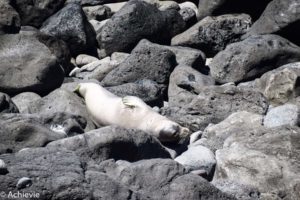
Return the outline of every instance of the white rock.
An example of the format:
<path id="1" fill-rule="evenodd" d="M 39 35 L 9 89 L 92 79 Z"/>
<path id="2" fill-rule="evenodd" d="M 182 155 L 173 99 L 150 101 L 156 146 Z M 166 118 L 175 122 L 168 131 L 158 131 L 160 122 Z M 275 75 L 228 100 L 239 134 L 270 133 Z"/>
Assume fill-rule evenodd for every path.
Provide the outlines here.
<path id="1" fill-rule="evenodd" d="M 281 106 L 275 107 L 270 109 L 264 119 L 264 126 L 270 128 L 285 125 L 293 125 L 297 126 L 300 122 L 300 110 L 298 106 L 293 104 L 286 104 Z"/>
<path id="2" fill-rule="evenodd" d="M 201 138 L 203 132 L 202 131 L 199 131 L 192 133 L 190 137 L 190 145 L 194 143 Z"/>
<path id="3" fill-rule="evenodd" d="M 186 151 L 179 156 L 175 158 L 175 162 L 176 161 L 184 166 L 188 169 L 193 171 L 198 170 L 205 170 L 208 176 L 209 175 L 211 174 L 216 163 L 215 156 L 213 152 L 209 149 L 203 146 L 199 145 L 195 146 L 190 146 L 187 151 Z"/>
<path id="4" fill-rule="evenodd" d="M 23 178 L 19 179 L 16 186 L 18 189 L 22 189 L 28 187 L 32 184 L 32 180 L 30 178 L 26 177 L 21 177 Z"/>
<path id="5" fill-rule="evenodd" d="M 97 58 L 89 55 L 81 54 L 77 56 L 76 59 L 76 64 L 77 66 L 81 66 L 94 62 L 100 60 Z"/>
<path id="6" fill-rule="evenodd" d="M 179 5 L 180 9 L 187 8 L 191 8 L 196 14 L 197 19 L 199 19 L 199 15 L 200 17 L 199 13 L 198 8 L 194 3 L 188 1 L 186 2 L 180 3 Z"/>
<path id="7" fill-rule="evenodd" d="M 112 14 L 113 14 L 119 11 L 127 2 L 121 2 L 117 3 L 113 3 L 105 4 L 103 5 L 111 9 Z"/>

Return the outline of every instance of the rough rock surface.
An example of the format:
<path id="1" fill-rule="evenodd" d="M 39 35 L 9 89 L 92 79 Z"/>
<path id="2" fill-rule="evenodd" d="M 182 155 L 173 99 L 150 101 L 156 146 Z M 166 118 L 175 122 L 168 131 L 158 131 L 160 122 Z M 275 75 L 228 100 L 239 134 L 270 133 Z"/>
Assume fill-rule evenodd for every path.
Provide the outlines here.
<path id="1" fill-rule="evenodd" d="M 211 74 L 219 83 L 237 82 L 249 79 L 254 78 L 270 70 L 281 66 L 285 64 L 295 62 L 300 60 L 300 47 L 293 44 L 287 40 L 279 36 L 275 35 L 262 35 L 260 36 L 253 36 L 246 39 L 240 42 L 234 43 L 227 46 L 226 49 L 218 53 L 213 59 L 210 65 Z"/>
<path id="2" fill-rule="evenodd" d="M 231 114 L 238 111 L 246 111 L 261 114 L 265 114 L 268 108 L 268 103 L 266 99 L 260 92 L 253 90 L 248 90 L 239 88 L 235 86 L 229 85 L 224 85 L 222 86 L 209 86 L 205 87 L 197 92 L 197 95 L 190 103 L 181 105 L 180 107 L 169 107 L 163 108 L 163 114 L 173 119 L 184 126 L 189 128 L 193 131 L 203 130 L 209 123 L 218 123 L 223 120 Z"/>
<path id="3" fill-rule="evenodd" d="M 163 104 L 164 96 L 166 89 L 164 85 L 157 84 L 156 82 L 149 80 L 145 79 L 132 83 L 128 83 L 116 86 L 105 88 L 114 94 L 120 97 L 129 96 L 136 96 L 140 98 L 146 103 L 151 106 L 162 106 Z"/>
<path id="4" fill-rule="evenodd" d="M 279 199 L 277 198 L 296 199 L 299 197 L 299 182 L 300 178 L 299 173 L 299 150 L 298 145 L 300 137 L 300 131 L 299 127 L 288 126 L 275 129 L 259 129 L 243 132 L 245 133 L 237 133 L 229 138 L 225 141 L 224 148 L 216 152 L 217 166 L 214 181 L 230 181 L 256 188 L 259 192 L 262 199 L 266 198 Z"/>
<path id="5" fill-rule="evenodd" d="M 25 93 L 21 93 L 15 96 L 11 99 L 14 104 L 15 104 L 18 109 L 20 113 L 28 113 L 28 107 L 31 102 L 34 101 L 41 99 L 41 98 L 38 94 L 31 92 L 23 92 Z"/>
<path id="6" fill-rule="evenodd" d="M 87 122 L 87 125 L 86 130 L 90 130 L 95 128 L 95 126 L 92 121 L 90 117 L 82 99 L 74 93 L 61 89 L 57 89 L 41 99 L 33 102 L 28 106 L 29 113 L 47 114 L 51 114 L 59 112 L 63 112 L 70 113 L 83 117 Z"/>
<path id="7" fill-rule="evenodd" d="M 236 42 L 241 40 L 240 37 L 247 32 L 251 25 L 251 16 L 244 14 L 235 15 L 223 15 L 215 17 L 207 17 L 200 21 L 196 24 L 184 32 L 178 35 L 173 38 L 171 44 L 178 46 L 185 46 L 194 48 L 202 50 L 207 56 L 211 57 L 220 51 L 225 49 L 228 44 Z"/>
<path id="8" fill-rule="evenodd" d="M 186 104 L 191 102 L 193 98 L 197 97 L 197 92 L 206 86 L 211 86 L 215 84 L 215 81 L 209 76 L 201 74 L 200 72 L 196 70 L 189 66 L 183 65 L 178 65 L 174 70 L 170 76 L 169 86 L 168 91 L 168 95 L 169 105 L 171 106 L 178 105 L 178 106 Z"/>
<path id="9" fill-rule="evenodd" d="M 39 28 L 45 20 L 56 12 L 61 8 L 63 7 L 65 0 L 40 0 L 36 1 L 26 0 L 11 0 L 15 8 L 19 14 L 20 16 L 22 26 L 33 26 L 37 28 Z"/>
<path id="10" fill-rule="evenodd" d="M 271 104 L 278 105 L 283 104 L 296 98 L 300 94 L 299 91 L 300 64 L 299 62 L 298 62 L 296 63 L 291 63 L 280 67 L 276 69 L 263 74 L 260 78 L 255 80 L 254 85 L 257 89 L 261 91 Z"/>
<path id="11" fill-rule="evenodd" d="M 18 113 L 19 111 L 18 107 L 15 104 L 12 100 L 7 94 L 3 93 L 0 92 L 0 113 Z"/>
<path id="12" fill-rule="evenodd" d="M 73 3 L 68 4 L 62 9 L 54 15 L 53 15 L 44 22 L 42 27 L 41 27 L 40 31 L 48 35 L 56 37 L 66 42 L 72 54 L 73 55 L 77 55 L 81 53 L 85 53 L 96 54 L 96 46 L 95 48 L 96 37 L 95 33 L 92 27 L 88 21 L 80 5 Z"/>
<path id="13" fill-rule="evenodd" d="M 100 48 L 104 50 L 107 56 L 116 51 L 126 52 L 130 52 L 137 43 L 143 38 L 148 39 L 154 42 L 164 43 L 168 43 L 172 37 L 182 31 L 185 27 L 185 23 L 180 15 L 177 11 L 172 9 L 164 11 L 159 11 L 155 6 L 142 1 L 135 0 L 131 0 L 106 23 L 97 37 Z"/>
<path id="14" fill-rule="evenodd" d="M 83 134 L 67 138 L 50 143 L 46 146 L 61 148 L 63 148 L 74 151 L 84 160 L 89 160 L 89 158 L 92 158 L 94 162 L 98 163 L 105 160 L 112 158 L 116 160 L 126 160 L 132 162 L 137 161 L 142 159 L 161 158 L 171 158 L 167 150 L 161 144 L 157 139 L 142 131 L 126 129 L 118 127 L 112 126 L 102 128 L 90 131 Z"/>
<path id="15" fill-rule="evenodd" d="M 264 126 L 270 128 L 279 126 L 288 125 L 296 126 L 300 125 L 300 107 L 296 105 L 292 104 L 285 104 L 280 106 L 269 109 L 269 110 L 264 119 Z"/>
<path id="16" fill-rule="evenodd" d="M 260 17 L 253 25 L 245 37 L 250 35 L 265 34 L 271 34 L 273 33 L 278 34 L 288 39 L 294 43 L 300 46 L 300 40 L 294 32 L 295 29 L 299 26 L 300 22 L 300 2 L 297 0 L 275 0 L 270 2 Z"/>
<path id="17" fill-rule="evenodd" d="M 48 93 L 61 85 L 64 78 L 64 72 L 62 68 L 59 64 L 57 58 L 45 44 L 39 41 L 35 35 L 17 34 L 9 34 L 7 35 L 0 35 L 0 57 L 1 61 L 0 66 L 0 90 L 10 94 L 14 94 L 24 92 L 35 92 L 39 94 L 43 94 Z"/>
<path id="18" fill-rule="evenodd" d="M 141 40 L 131 53 L 131 55 L 122 63 L 116 68 L 106 75 L 102 82 L 104 86 L 111 86 L 120 85 L 126 83 L 134 82 L 139 80 L 146 79 L 152 80 L 160 84 L 167 84 L 170 74 L 174 68 L 176 63 L 174 53 L 167 49 L 162 46 L 157 45 L 150 42 L 146 40 Z"/>
<path id="19" fill-rule="evenodd" d="M 272 1 L 273 0 L 246 0 L 242 1 L 238 0 L 199 0 L 198 9 L 199 7 L 199 19 L 202 19 L 207 16 L 216 16 L 229 13 L 244 13 L 248 14 L 252 17 L 254 21 L 260 17 L 268 3 Z"/>
<path id="20" fill-rule="evenodd" d="M 0 3 L 0 34 L 9 33 L 15 33 L 19 31 L 20 29 L 21 24 L 19 15 L 11 5 L 11 1 L 9 0 L 2 0 Z"/>

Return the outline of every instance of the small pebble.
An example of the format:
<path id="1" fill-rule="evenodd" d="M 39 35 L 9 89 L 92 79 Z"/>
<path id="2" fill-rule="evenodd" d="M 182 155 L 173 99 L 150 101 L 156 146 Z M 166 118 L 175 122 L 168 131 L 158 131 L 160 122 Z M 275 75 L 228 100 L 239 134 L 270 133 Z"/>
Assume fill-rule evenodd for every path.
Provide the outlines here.
<path id="1" fill-rule="evenodd" d="M 17 183 L 16 187 L 19 189 L 24 189 L 22 188 L 30 187 L 32 184 L 32 180 L 30 178 L 26 177 L 22 177 Z"/>

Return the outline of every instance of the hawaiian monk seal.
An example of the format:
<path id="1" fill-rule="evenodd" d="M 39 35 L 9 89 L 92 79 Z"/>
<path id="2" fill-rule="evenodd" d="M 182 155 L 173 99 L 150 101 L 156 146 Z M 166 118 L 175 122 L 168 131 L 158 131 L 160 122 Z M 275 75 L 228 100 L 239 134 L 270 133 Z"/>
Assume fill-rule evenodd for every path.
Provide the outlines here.
<path id="1" fill-rule="evenodd" d="M 97 126 L 116 125 L 127 128 L 139 129 L 153 135 L 163 142 L 168 142 L 177 141 L 190 135 L 190 133 L 188 129 L 181 126 L 177 123 L 172 121 L 156 112 L 139 98 L 132 96 L 119 97 L 113 94 L 98 84 L 94 83 L 80 83 L 77 87 L 75 91 L 81 95 L 85 100 L 87 108 Z"/>

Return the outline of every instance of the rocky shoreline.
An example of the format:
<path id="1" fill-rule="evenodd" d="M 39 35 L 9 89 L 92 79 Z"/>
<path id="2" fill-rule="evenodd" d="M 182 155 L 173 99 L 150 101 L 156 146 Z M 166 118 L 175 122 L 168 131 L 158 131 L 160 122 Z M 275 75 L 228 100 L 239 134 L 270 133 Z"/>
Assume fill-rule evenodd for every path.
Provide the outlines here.
<path id="1" fill-rule="evenodd" d="M 29 199 L 119 199 L 142 200 L 146 199 L 191 200 L 201 199 L 280 200 L 300 200 L 300 43 L 299 37 L 300 13 L 300 0 L 244 0 L 199 0 L 184 1 L 132 0 L 125 2 L 114 0 L 48 0 L 40 1 L 18 0 L 0 0 L 0 199 Z M 162 143 L 156 138 L 142 131 L 114 126 L 96 127 L 85 105 L 84 99 L 72 91 L 82 82 L 95 82 L 121 98 L 129 95 L 139 97 L 156 111 L 192 131 L 191 137 L 176 143 Z"/>

